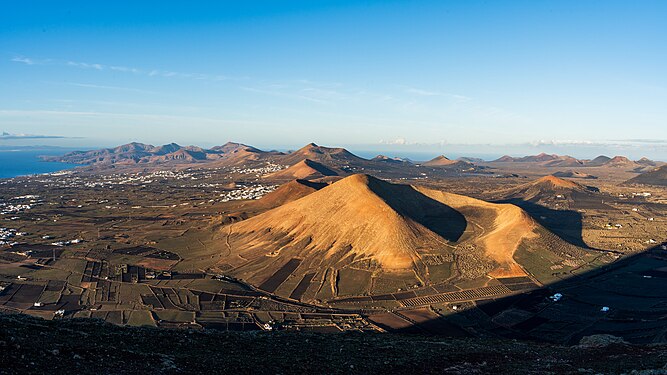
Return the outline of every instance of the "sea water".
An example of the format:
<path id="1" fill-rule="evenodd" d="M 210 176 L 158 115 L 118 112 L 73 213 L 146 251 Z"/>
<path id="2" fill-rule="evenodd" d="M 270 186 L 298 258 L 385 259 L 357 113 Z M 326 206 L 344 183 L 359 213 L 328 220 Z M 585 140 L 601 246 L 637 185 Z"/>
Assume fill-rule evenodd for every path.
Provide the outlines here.
<path id="1" fill-rule="evenodd" d="M 45 156 L 62 155 L 70 150 L 45 148 L 33 149 L 19 149 L 0 149 L 0 178 L 8 178 L 20 176 L 47 173 L 68 169 L 76 167 L 76 165 L 56 162 L 46 162 L 41 160 L 39 156 Z"/>

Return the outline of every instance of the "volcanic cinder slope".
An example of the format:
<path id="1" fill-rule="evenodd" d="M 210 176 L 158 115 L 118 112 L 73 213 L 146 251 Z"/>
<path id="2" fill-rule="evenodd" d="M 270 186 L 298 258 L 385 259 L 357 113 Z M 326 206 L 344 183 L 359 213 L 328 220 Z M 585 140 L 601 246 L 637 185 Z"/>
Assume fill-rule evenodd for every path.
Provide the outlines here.
<path id="1" fill-rule="evenodd" d="M 542 164 L 547 167 L 578 167 L 583 165 L 583 162 L 571 156 L 566 155 L 564 156 L 558 156 L 557 159 L 546 162 Z"/>
<path id="2" fill-rule="evenodd" d="M 317 162 L 308 159 L 304 159 L 288 168 L 265 176 L 266 178 L 279 179 L 285 179 L 289 180 L 294 179 L 309 179 L 330 176 L 338 176 L 337 172 Z"/>
<path id="3" fill-rule="evenodd" d="M 426 162 L 421 165 L 428 166 L 448 166 L 457 163 L 457 161 L 456 160 L 452 160 L 443 155 L 439 155 L 433 159 Z"/>
<path id="4" fill-rule="evenodd" d="M 289 165 L 294 165 L 306 159 L 330 166 L 336 166 L 341 163 L 347 164 L 352 163 L 367 163 L 368 161 L 355 155 L 343 148 L 331 148 L 317 145 L 313 143 L 311 143 L 298 150 L 285 155 L 280 158 L 281 163 Z"/>
<path id="5" fill-rule="evenodd" d="M 506 155 L 498 159 L 491 161 L 494 162 L 510 162 L 533 163 L 537 163 L 548 162 L 556 160 L 559 160 L 560 156 L 555 154 L 541 153 L 537 155 L 533 155 L 522 157 L 513 157 Z"/>
<path id="6" fill-rule="evenodd" d="M 519 198 L 523 200 L 538 200 L 546 198 L 552 198 L 558 195 L 577 193 L 581 193 L 588 194 L 596 192 L 597 188 L 587 186 L 571 181 L 551 175 L 546 176 L 503 192 L 504 198 Z"/>
<path id="7" fill-rule="evenodd" d="M 405 185 L 392 184 L 367 175 L 358 174 L 347 177 L 324 188 L 244 221 L 232 224 L 222 229 L 218 235 L 228 248 L 228 253 L 215 267 L 262 289 L 281 295 L 311 301 L 326 300 L 341 296 L 385 293 L 415 286 L 492 276 L 525 276 L 527 271 L 513 257 L 522 244 L 532 243 L 531 251 L 543 251 L 554 238 L 519 207 L 509 204 L 495 204 L 459 195 Z"/>
<path id="8" fill-rule="evenodd" d="M 667 164 L 647 172 L 639 175 L 631 179 L 626 182 L 628 184 L 640 184 L 662 186 L 667 186 Z"/>
<path id="9" fill-rule="evenodd" d="M 314 182 L 306 180 L 296 179 L 280 186 L 279 188 L 272 192 L 267 194 L 260 199 L 253 202 L 256 206 L 266 209 L 274 208 L 296 200 L 304 197 L 328 185 L 325 183 Z"/>
<path id="10" fill-rule="evenodd" d="M 601 155 L 591 160 L 586 162 L 586 166 L 594 167 L 599 166 L 603 166 L 611 160 L 611 158 L 605 155 Z"/>
<path id="11" fill-rule="evenodd" d="M 553 173 L 552 176 L 558 177 L 561 178 L 569 178 L 590 179 L 597 179 L 598 177 L 588 174 L 584 173 L 574 170 L 568 170 L 566 171 L 561 171 Z"/>
<path id="12" fill-rule="evenodd" d="M 450 168 L 457 168 L 464 169 L 473 168 L 474 164 L 467 161 L 459 160 L 452 160 L 443 155 L 440 155 L 433 159 L 426 162 L 421 165 L 429 167 Z"/>

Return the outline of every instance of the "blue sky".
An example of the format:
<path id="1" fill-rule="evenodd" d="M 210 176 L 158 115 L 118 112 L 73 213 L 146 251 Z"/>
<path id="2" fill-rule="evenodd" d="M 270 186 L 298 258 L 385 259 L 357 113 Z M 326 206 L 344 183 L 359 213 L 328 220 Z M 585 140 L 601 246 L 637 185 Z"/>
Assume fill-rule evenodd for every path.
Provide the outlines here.
<path id="1" fill-rule="evenodd" d="M 294 148 L 309 142 L 367 150 L 455 152 L 485 154 L 560 151 L 580 156 L 602 153 L 667 158 L 667 1 L 560 1 L 299 1 L 139 2 L 16 1 L 0 4 L 0 133 L 64 136 L 60 139 L 0 138 L 0 143 L 51 144 L 74 146 L 109 146 L 135 140 L 154 144 L 172 142 L 208 146 L 233 140 L 268 148 Z"/>

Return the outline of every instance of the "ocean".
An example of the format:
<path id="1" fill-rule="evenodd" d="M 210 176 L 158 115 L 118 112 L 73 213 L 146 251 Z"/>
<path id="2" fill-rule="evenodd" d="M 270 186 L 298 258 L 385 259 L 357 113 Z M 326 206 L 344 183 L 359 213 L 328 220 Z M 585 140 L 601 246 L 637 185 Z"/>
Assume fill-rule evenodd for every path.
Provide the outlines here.
<path id="1" fill-rule="evenodd" d="M 40 148 L 20 149 L 22 148 L 12 149 L 8 148 L 6 149 L 0 149 L 0 178 L 9 178 L 28 175 L 47 173 L 68 169 L 76 167 L 76 165 L 72 164 L 53 162 L 44 162 L 38 157 L 44 155 L 61 155 L 70 151 L 59 148 Z"/>

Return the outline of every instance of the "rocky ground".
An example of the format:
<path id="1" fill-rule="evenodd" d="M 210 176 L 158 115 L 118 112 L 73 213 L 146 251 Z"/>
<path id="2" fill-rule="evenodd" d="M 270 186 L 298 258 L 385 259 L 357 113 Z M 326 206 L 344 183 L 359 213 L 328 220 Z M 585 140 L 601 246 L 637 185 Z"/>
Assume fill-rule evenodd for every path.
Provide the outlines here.
<path id="1" fill-rule="evenodd" d="M 427 374 L 476 374 L 495 373 L 552 374 L 572 373 L 609 374 L 667 374 L 667 345 L 640 346 L 629 345 L 610 337 L 587 338 L 585 345 L 566 347 L 519 341 L 480 339 L 452 339 L 429 336 L 378 334 L 318 334 L 269 332 L 249 333 L 230 333 L 120 327 L 93 320 L 48 321 L 20 315 L 0 315 L 0 373 L 75 373 L 79 374 L 130 373 L 156 374 L 185 373 L 260 373 L 283 374 L 319 373 L 324 374 L 422 373 Z"/>

